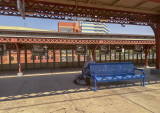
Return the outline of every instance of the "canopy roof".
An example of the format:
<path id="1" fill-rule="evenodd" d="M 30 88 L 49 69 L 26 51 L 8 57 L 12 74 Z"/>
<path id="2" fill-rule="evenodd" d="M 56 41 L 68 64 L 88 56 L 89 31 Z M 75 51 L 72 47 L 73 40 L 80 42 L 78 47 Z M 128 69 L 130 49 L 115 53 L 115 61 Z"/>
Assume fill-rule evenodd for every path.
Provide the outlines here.
<path id="1" fill-rule="evenodd" d="M 110 9 L 115 10 L 129 11 L 133 12 L 137 12 L 153 14 L 159 14 L 160 16 L 160 0 L 35 0 L 36 1 L 50 2 L 57 3 L 65 4 L 70 5 L 82 6 L 98 8 Z M 35 1 L 33 0 L 31 0 L 33 1 Z"/>
<path id="2" fill-rule="evenodd" d="M 22 6 L 18 11 L 17 6 L 17 0 L 0 0 L 0 15 L 4 15 L 21 16 L 21 14 L 23 18 L 28 17 L 42 18 L 53 19 L 69 20 L 88 21 L 104 22 L 111 23 L 127 24 L 144 25 L 152 25 L 159 22 L 160 14 L 160 0 L 25 0 L 25 10 Z"/>

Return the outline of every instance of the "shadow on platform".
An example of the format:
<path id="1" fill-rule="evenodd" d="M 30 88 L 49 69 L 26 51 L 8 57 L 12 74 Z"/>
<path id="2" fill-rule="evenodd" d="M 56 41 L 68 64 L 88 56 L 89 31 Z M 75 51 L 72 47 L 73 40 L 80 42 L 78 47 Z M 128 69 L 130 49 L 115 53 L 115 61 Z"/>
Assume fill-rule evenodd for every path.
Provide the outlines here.
<path id="1" fill-rule="evenodd" d="M 12 72 L 5 76 L 0 76 L 0 101 L 8 101 L 22 99 L 39 97 L 55 95 L 60 95 L 72 93 L 86 92 L 90 91 L 94 91 L 94 85 L 93 81 L 92 81 L 90 86 L 82 86 L 76 85 L 73 83 L 74 75 L 77 75 L 75 74 L 80 73 L 80 70 L 78 68 L 76 71 L 72 72 L 70 72 L 74 70 L 67 70 L 67 69 L 62 72 L 49 69 L 45 69 L 47 70 L 32 70 L 29 72 L 25 72 L 26 75 L 22 77 L 13 76 L 13 74 Z M 130 81 L 111 82 L 105 83 L 98 83 L 98 90 L 111 89 L 115 88 L 128 87 L 140 86 L 143 87 L 142 84 L 142 80 L 134 80 Z M 146 85 L 156 84 L 160 84 L 160 77 L 158 76 L 150 75 L 149 72 L 147 72 L 145 81 Z M 129 93 L 132 93 L 143 92 L 141 91 L 132 92 Z"/>

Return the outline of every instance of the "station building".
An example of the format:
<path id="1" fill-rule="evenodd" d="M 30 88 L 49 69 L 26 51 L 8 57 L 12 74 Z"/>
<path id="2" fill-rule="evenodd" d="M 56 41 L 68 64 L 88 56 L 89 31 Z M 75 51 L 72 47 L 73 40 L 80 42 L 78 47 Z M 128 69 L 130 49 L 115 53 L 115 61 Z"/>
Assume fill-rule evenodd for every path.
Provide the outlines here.
<path id="1" fill-rule="evenodd" d="M 12 29 L 1 27 L 0 32 L 0 38 L 1 44 L 6 44 L 6 53 L 4 56 L 0 56 L 0 70 L 15 70 L 19 68 L 19 60 L 18 56 L 20 56 L 20 63 L 22 69 L 53 68 L 62 67 L 82 67 L 85 62 L 85 55 L 80 55 L 76 54 L 76 45 L 87 45 L 87 55 L 91 55 L 96 62 L 132 62 L 135 64 L 140 64 L 145 65 L 147 61 L 150 64 L 156 62 L 156 53 L 152 48 L 155 44 L 155 36 L 137 35 L 107 34 L 103 34 L 81 33 L 77 33 L 59 32 L 42 30 Z M 45 56 L 32 56 L 32 45 L 40 45 L 47 46 L 47 52 Z M 100 54 L 99 45 L 110 45 L 110 52 L 107 54 Z M 143 45 L 143 53 L 134 53 L 134 45 Z M 123 45 L 124 52 L 116 52 L 115 45 Z M 18 45 L 18 50 L 17 48 Z"/>

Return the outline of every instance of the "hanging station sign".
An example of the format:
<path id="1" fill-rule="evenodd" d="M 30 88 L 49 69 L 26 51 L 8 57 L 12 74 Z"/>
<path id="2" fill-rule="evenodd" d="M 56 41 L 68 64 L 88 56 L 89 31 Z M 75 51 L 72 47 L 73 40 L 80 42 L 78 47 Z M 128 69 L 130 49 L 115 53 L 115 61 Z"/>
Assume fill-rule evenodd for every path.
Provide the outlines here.
<path id="1" fill-rule="evenodd" d="M 156 52 L 156 46 L 155 44 L 152 48 L 152 51 Z"/>
<path id="2" fill-rule="evenodd" d="M 134 45 L 134 53 L 142 53 L 143 51 L 143 45 Z"/>
<path id="3" fill-rule="evenodd" d="M 87 51 L 87 45 L 76 45 L 76 54 L 81 55 L 85 55 Z"/>
<path id="4" fill-rule="evenodd" d="M 33 45 L 32 51 L 32 55 L 35 56 L 43 56 L 47 54 L 47 46 L 37 45 Z"/>
<path id="5" fill-rule="evenodd" d="M 6 52 L 6 44 L 0 44 L 0 56 L 4 56 Z"/>
<path id="6" fill-rule="evenodd" d="M 115 52 L 124 52 L 124 49 L 122 45 L 117 45 L 113 48 L 117 51 Z"/>
<path id="7" fill-rule="evenodd" d="M 110 49 L 110 45 L 101 45 L 99 46 L 100 54 L 109 54 Z"/>

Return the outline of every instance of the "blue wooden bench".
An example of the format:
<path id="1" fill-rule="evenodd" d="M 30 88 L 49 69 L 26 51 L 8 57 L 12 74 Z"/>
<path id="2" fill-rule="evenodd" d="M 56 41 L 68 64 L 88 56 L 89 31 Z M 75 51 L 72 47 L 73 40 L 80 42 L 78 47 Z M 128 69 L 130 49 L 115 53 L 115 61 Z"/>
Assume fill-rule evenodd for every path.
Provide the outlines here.
<path id="1" fill-rule="evenodd" d="M 97 83 L 100 82 L 104 82 L 119 81 L 130 80 L 139 79 L 143 79 L 143 86 L 145 86 L 145 73 L 142 69 L 138 69 L 134 68 L 134 67 L 133 63 L 128 62 L 126 63 L 98 63 L 90 64 L 89 67 L 90 75 L 92 76 L 84 75 L 87 77 L 94 80 L 95 87 L 95 91 L 97 91 Z M 137 74 L 136 75 L 135 70 L 138 70 L 142 72 L 142 74 Z"/>

